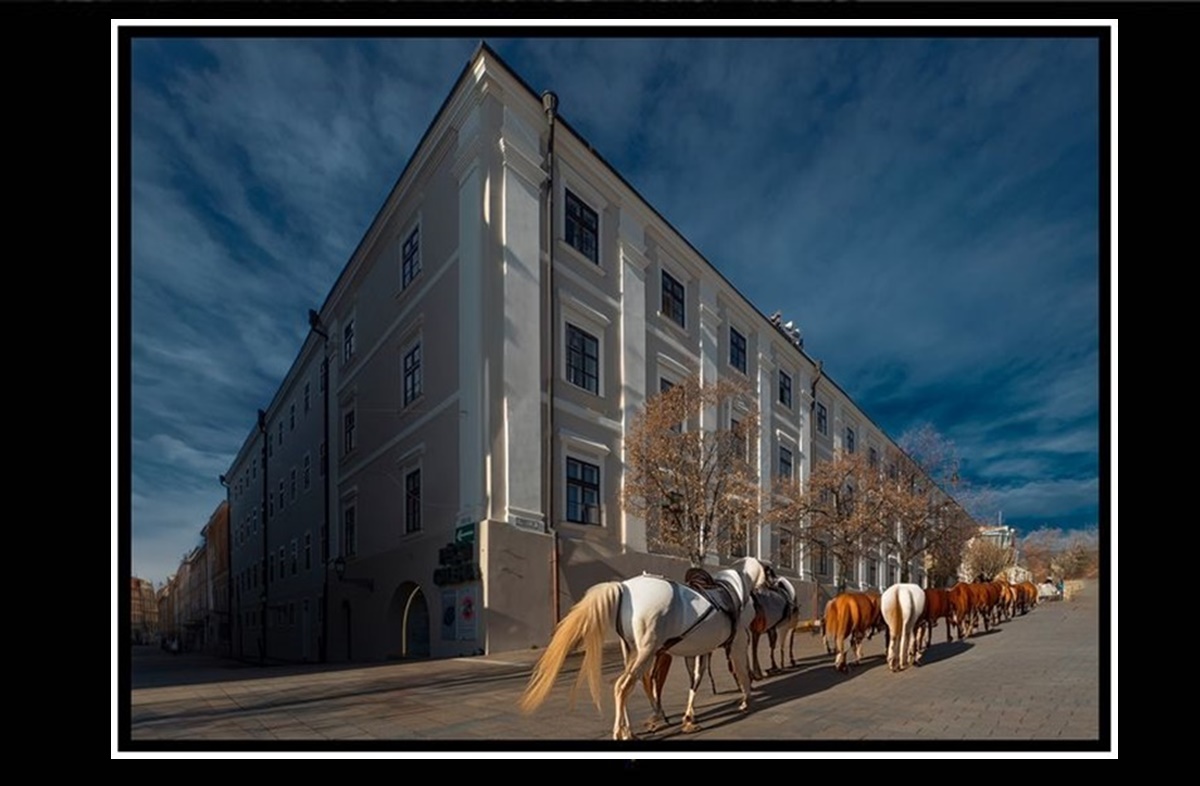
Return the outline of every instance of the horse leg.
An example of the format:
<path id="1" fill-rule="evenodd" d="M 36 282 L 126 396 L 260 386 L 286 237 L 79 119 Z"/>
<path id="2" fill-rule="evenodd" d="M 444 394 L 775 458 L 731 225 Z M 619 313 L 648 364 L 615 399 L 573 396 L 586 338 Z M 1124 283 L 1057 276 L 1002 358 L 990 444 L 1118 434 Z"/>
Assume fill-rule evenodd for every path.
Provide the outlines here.
<path id="1" fill-rule="evenodd" d="M 742 700 L 739 705 L 739 711 L 748 710 L 751 685 L 746 654 L 746 647 L 745 630 L 743 629 L 734 639 L 732 645 L 732 665 L 734 669 L 734 674 L 742 693 Z"/>
<path id="2" fill-rule="evenodd" d="M 762 680 L 764 677 L 759 664 L 758 653 L 758 645 L 761 634 L 756 632 L 751 634 L 751 641 L 750 648 L 752 655 L 751 663 L 752 665 L 750 676 L 751 680 Z"/>
<path id="3" fill-rule="evenodd" d="M 654 652 L 639 648 L 637 652 L 626 665 L 624 670 L 614 683 L 614 692 L 615 714 L 613 732 L 613 739 L 618 740 L 633 739 L 634 737 L 629 725 L 627 710 L 628 695 L 637 680 L 639 680 Z"/>
<path id="4" fill-rule="evenodd" d="M 653 667 L 643 674 L 643 685 L 651 705 L 653 715 L 644 722 L 645 731 L 655 731 L 662 726 L 669 724 L 669 720 L 662 709 L 662 690 L 671 665 L 672 656 L 665 652 L 659 652 L 656 657 Z"/>
<path id="5" fill-rule="evenodd" d="M 689 674 L 689 695 L 686 709 L 681 721 L 682 732 L 689 733 L 699 730 L 700 726 L 695 723 L 695 716 L 694 701 L 698 686 L 702 680 L 705 670 L 709 671 L 711 678 L 711 655 L 689 656 L 684 658 Z"/>
<path id="6" fill-rule="evenodd" d="M 778 672 L 781 668 L 776 664 L 775 653 L 776 648 L 779 641 L 779 634 L 775 628 L 771 628 L 767 633 L 771 660 L 771 665 L 768 674 L 773 674 Z M 782 663 L 782 654 L 780 659 Z"/>
<path id="7" fill-rule="evenodd" d="M 710 680 L 710 683 L 713 695 L 717 695 L 718 691 L 715 682 L 715 678 L 712 672 L 712 659 L 710 655 L 704 657 L 704 668 Z"/>

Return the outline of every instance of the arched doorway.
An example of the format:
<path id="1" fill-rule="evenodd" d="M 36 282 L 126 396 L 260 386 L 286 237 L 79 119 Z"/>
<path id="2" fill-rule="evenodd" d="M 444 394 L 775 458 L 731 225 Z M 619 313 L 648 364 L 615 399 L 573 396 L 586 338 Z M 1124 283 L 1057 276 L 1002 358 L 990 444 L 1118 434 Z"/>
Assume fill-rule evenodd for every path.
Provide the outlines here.
<path id="1" fill-rule="evenodd" d="M 427 602 L 424 594 L 419 586 L 411 582 L 404 582 L 398 589 L 392 604 L 397 613 L 393 618 L 398 625 L 400 634 L 399 655 L 403 658 L 426 658 L 430 656 L 430 620 Z"/>

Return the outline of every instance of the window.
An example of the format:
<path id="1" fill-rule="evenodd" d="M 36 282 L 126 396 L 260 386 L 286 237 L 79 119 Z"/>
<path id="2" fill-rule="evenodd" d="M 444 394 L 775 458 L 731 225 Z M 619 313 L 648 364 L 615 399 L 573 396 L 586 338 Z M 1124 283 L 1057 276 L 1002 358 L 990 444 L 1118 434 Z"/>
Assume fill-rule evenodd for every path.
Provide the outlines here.
<path id="1" fill-rule="evenodd" d="M 325 392 L 328 378 L 328 367 L 327 363 L 323 361 L 320 368 L 319 375 L 319 392 Z"/>
<path id="2" fill-rule="evenodd" d="M 572 458 L 567 458 L 567 520 L 573 522 L 598 525 L 600 521 L 599 510 L 599 484 L 600 470 L 598 466 Z"/>
<path id="3" fill-rule="evenodd" d="M 408 473 L 405 478 L 405 529 L 406 533 L 418 532 L 421 528 L 421 474 L 419 469 Z"/>
<path id="4" fill-rule="evenodd" d="M 307 414 L 310 410 L 310 383 L 306 382 L 304 387 L 303 400 L 303 405 L 304 413 Z"/>
<path id="5" fill-rule="evenodd" d="M 306 570 L 311 570 L 311 533 L 306 531 L 305 536 L 304 565 Z"/>
<path id="6" fill-rule="evenodd" d="M 344 540 L 343 553 L 347 556 L 354 556 L 356 552 L 357 535 L 356 532 L 356 506 L 350 505 L 343 510 L 343 536 Z"/>
<path id="7" fill-rule="evenodd" d="M 295 467 L 292 467 L 290 471 L 290 498 L 293 503 L 296 499 L 297 489 L 297 471 Z"/>
<path id="8" fill-rule="evenodd" d="M 856 448 L 855 437 L 855 433 L 853 429 L 847 426 L 846 431 L 846 448 L 849 453 L 854 453 Z"/>
<path id="9" fill-rule="evenodd" d="M 401 279 L 402 289 L 406 289 L 409 285 L 421 271 L 421 266 L 419 236 L 419 226 L 414 228 L 402 245 Z"/>
<path id="10" fill-rule="evenodd" d="M 660 393 L 666 393 L 674 387 L 674 383 L 664 378 L 660 378 Z M 676 433 L 682 433 L 683 429 L 683 423 L 677 423 L 671 427 L 671 430 Z"/>
<path id="11" fill-rule="evenodd" d="M 897 567 L 894 563 L 889 563 L 888 568 L 888 587 L 896 583 Z"/>
<path id="12" fill-rule="evenodd" d="M 730 430 L 741 446 L 741 456 L 743 460 L 749 460 L 749 440 L 743 430 L 741 422 L 737 419 L 731 418 L 730 423 Z"/>
<path id="13" fill-rule="evenodd" d="M 272 552 L 269 556 L 269 576 L 271 581 L 275 581 L 275 558 Z"/>
<path id="14" fill-rule="evenodd" d="M 306 492 L 311 488 L 311 454 L 306 453 L 303 460 L 303 488 Z"/>
<path id="15" fill-rule="evenodd" d="M 567 324 L 567 373 L 568 381 L 595 394 L 599 395 L 598 374 L 598 351 L 599 343 L 597 338 L 573 325 Z"/>
<path id="16" fill-rule="evenodd" d="M 289 431 L 294 431 L 295 425 L 296 406 L 293 402 L 289 408 Z"/>
<path id="17" fill-rule="evenodd" d="M 284 430 L 284 425 L 281 419 L 278 425 L 278 444 L 281 445 L 283 444 Z"/>
<path id="18" fill-rule="evenodd" d="M 828 433 L 828 428 L 827 411 L 825 405 L 818 402 L 816 405 L 817 425 L 817 429 L 820 434 L 827 435 Z"/>
<path id="19" fill-rule="evenodd" d="M 730 365 L 743 373 L 747 372 L 746 353 L 746 340 L 744 336 L 731 326 L 730 331 Z"/>
<path id="20" fill-rule="evenodd" d="M 349 454 L 355 447 L 356 415 L 355 409 L 351 409 L 344 414 L 344 427 L 343 454 Z"/>
<path id="21" fill-rule="evenodd" d="M 343 362 L 348 362 L 353 358 L 355 351 L 355 323 L 354 319 L 349 319 L 343 329 Z"/>
<path id="22" fill-rule="evenodd" d="M 280 513 L 285 509 L 285 482 L 282 478 L 279 482 L 278 491 L 278 506 Z"/>
<path id="23" fill-rule="evenodd" d="M 879 462 L 878 459 L 878 452 L 876 448 L 870 446 L 868 455 L 869 465 L 872 467 L 877 467 Z"/>
<path id="24" fill-rule="evenodd" d="M 324 477 L 326 473 L 327 463 L 327 446 L 325 442 L 321 442 L 319 450 L 319 472 L 321 477 Z"/>
<path id="25" fill-rule="evenodd" d="M 275 506 L 274 497 L 268 493 L 268 504 L 269 502 L 268 511 L 269 517 L 273 517 L 275 513 Z"/>
<path id="26" fill-rule="evenodd" d="M 418 341 L 403 357 L 403 402 L 406 407 L 421 395 L 422 389 L 421 354 L 421 345 Z"/>
<path id="27" fill-rule="evenodd" d="M 878 561 L 874 559 L 868 560 L 868 584 L 871 586 L 877 586 L 878 574 Z"/>
<path id="28" fill-rule="evenodd" d="M 789 374 L 781 370 L 779 373 L 779 402 L 783 405 L 790 409 L 792 406 L 792 380 Z"/>
<path id="29" fill-rule="evenodd" d="M 819 543 L 817 547 L 817 573 L 826 576 L 830 575 L 829 555 L 825 544 Z"/>
<path id="30" fill-rule="evenodd" d="M 779 567 L 785 569 L 789 570 L 793 568 L 793 558 L 794 544 L 791 530 L 786 528 L 781 528 L 779 536 Z"/>
<path id="31" fill-rule="evenodd" d="M 681 327 L 685 327 L 685 293 L 683 285 L 667 272 L 662 271 L 662 300 L 661 309 L 663 314 Z"/>
<path id="32" fill-rule="evenodd" d="M 792 452 L 788 447 L 780 446 L 779 451 L 779 473 L 780 477 L 790 480 L 793 476 L 793 459 Z"/>
<path id="33" fill-rule="evenodd" d="M 566 214 L 566 242 L 594 263 L 599 264 L 598 253 L 598 215 L 569 190 L 565 192 Z"/>
<path id="34" fill-rule="evenodd" d="M 285 577 L 286 573 L 286 551 L 285 547 L 281 545 L 278 550 L 278 558 L 279 578 L 281 579 Z"/>

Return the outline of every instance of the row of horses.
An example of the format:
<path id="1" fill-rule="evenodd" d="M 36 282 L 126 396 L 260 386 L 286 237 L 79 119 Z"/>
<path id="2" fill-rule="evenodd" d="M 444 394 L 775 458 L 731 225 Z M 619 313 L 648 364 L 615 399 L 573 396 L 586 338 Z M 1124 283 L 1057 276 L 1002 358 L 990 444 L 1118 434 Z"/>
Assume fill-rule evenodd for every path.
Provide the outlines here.
<path id="1" fill-rule="evenodd" d="M 897 671 L 919 662 L 922 654 L 932 642 L 934 628 L 944 619 L 946 626 L 946 642 L 973 636 L 981 624 L 985 631 L 1019 614 L 1025 614 L 1038 603 L 1038 587 L 1029 581 L 1014 584 L 1001 577 L 989 581 L 981 575 L 974 582 L 959 582 L 949 589 L 925 588 L 906 583 L 894 585 L 881 593 L 873 591 L 841 593 L 826 604 L 823 625 L 823 636 L 827 652 L 835 655 L 835 668 L 844 672 L 848 670 L 847 660 L 850 646 L 854 648 L 857 663 L 862 660 L 862 642 L 882 630 L 889 635 L 887 660 L 890 670 Z"/>
<path id="2" fill-rule="evenodd" d="M 673 658 L 682 657 L 689 672 L 689 695 L 681 726 L 684 731 L 696 731 L 695 696 L 706 672 L 711 677 L 712 654 L 722 651 L 741 693 L 739 711 L 749 709 L 751 681 L 765 678 L 758 657 L 759 642 L 764 635 L 768 638 L 772 673 L 782 668 L 784 637 L 794 667 L 794 636 L 803 630 L 821 631 L 838 670 L 846 671 L 847 642 L 854 646 L 860 662 L 862 641 L 882 629 L 888 631 L 888 665 L 895 671 L 917 662 L 937 621 L 946 616 L 948 639 L 953 618 L 961 638 L 973 634 L 977 618 L 987 627 L 999 612 L 1010 614 L 1036 604 L 1037 591 L 1029 598 L 1023 589 L 983 588 L 978 593 L 973 583 L 964 590 L 925 590 L 914 584 L 894 585 L 882 593 L 842 593 L 827 603 L 823 620 L 803 620 L 793 585 L 762 561 L 748 556 L 712 573 L 696 568 L 689 570 L 683 583 L 650 574 L 593 585 L 559 622 L 550 641 L 535 666 L 518 705 L 525 712 L 532 712 L 546 700 L 569 655 L 582 648 L 584 654 L 570 700 L 573 706 L 578 687 L 586 682 L 595 706 L 600 710 L 604 641 L 614 632 L 620 644 L 624 666 L 613 685 L 614 705 L 613 739 L 633 739 L 628 713 L 628 696 L 640 681 L 653 710 L 644 727 L 651 732 L 668 722 L 662 707 L 662 692 Z M 781 650 L 778 666 L 774 657 L 777 646 Z"/>

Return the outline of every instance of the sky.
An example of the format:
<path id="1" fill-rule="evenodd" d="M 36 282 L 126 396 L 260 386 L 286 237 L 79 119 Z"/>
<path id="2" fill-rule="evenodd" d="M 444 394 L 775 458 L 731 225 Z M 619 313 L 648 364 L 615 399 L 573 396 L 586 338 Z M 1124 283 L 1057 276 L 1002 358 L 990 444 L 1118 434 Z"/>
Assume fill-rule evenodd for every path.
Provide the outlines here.
<path id="1" fill-rule="evenodd" d="M 806 350 L 893 440 L 926 423 L 955 444 L 967 482 L 987 491 L 985 515 L 1028 532 L 1044 525 L 1070 532 L 1101 523 L 1101 421 L 1111 422 L 1101 403 L 1101 317 L 1116 306 L 1102 299 L 1101 280 L 1113 274 L 1100 257 L 1100 159 L 1111 155 L 1100 143 L 1099 43 L 1084 37 L 806 37 L 796 28 L 783 37 L 701 38 L 546 38 L 495 37 L 464 29 L 462 38 L 308 37 L 234 38 L 134 38 L 129 101 L 131 256 L 117 303 L 129 316 L 130 415 L 120 425 L 130 437 L 129 485 L 132 571 L 158 584 L 173 573 L 226 493 L 219 481 L 293 362 L 308 332 L 307 311 L 320 306 L 482 37 L 533 90 L 555 90 L 561 116 L 762 313 L 780 312 L 803 328 Z"/>

